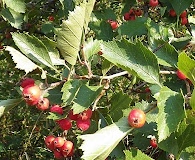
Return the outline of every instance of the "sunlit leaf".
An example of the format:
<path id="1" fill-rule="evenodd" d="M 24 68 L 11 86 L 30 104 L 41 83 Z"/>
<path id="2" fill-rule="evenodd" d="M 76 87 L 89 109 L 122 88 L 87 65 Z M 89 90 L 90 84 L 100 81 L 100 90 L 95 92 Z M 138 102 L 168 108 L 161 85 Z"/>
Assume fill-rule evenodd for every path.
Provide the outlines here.
<path id="1" fill-rule="evenodd" d="M 15 11 L 16 12 L 21 13 L 25 13 L 26 8 L 26 4 L 25 4 L 24 0 L 4 0 L 4 1 L 7 6 L 8 7 Z"/>

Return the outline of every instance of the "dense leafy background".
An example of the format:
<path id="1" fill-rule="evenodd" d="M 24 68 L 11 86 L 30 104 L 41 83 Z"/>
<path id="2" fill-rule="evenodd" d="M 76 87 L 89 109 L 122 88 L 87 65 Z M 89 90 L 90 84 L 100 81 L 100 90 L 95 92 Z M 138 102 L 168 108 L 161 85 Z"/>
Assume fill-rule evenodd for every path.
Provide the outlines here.
<path id="1" fill-rule="evenodd" d="M 73 156 L 67 159 L 101 160 L 105 159 L 110 160 L 139 159 L 150 159 L 162 160 L 169 159 L 170 155 L 174 155 L 175 159 L 193 160 L 195 156 L 195 142 L 193 137 L 195 130 L 195 93 L 194 89 L 195 79 L 195 61 L 194 57 L 195 51 L 195 20 L 194 16 L 195 4 L 194 0 L 160 0 L 158 7 L 150 7 L 147 0 L 123 0 L 119 1 L 93 0 L 44 0 L 40 1 L 32 0 L 2 0 L 0 4 L 0 122 L 0 159 L 4 160 L 27 159 L 54 160 L 53 153 L 48 150 L 44 143 L 44 138 L 50 134 L 65 136 L 69 140 L 73 141 L 75 148 L 75 152 Z M 32 77 L 41 88 L 44 96 L 50 99 L 50 105 L 56 104 L 63 105 L 64 115 L 60 116 L 48 111 L 41 112 L 34 107 L 30 107 L 24 101 L 21 94 L 20 80 L 25 77 Z M 78 129 L 73 121 L 73 128 L 66 133 L 57 126 L 55 120 L 66 117 L 70 109 L 75 113 L 79 113 L 90 107 L 93 111 L 90 128 L 84 132 Z M 147 119 L 145 125 L 139 129 L 130 128 L 126 118 L 133 108 L 142 109 L 146 114 Z M 125 21 L 123 15 L 133 8 L 142 10 L 142 15 L 131 21 Z M 181 19 L 179 15 L 186 9 L 189 23 L 181 26 Z M 153 149 L 150 145 L 150 136 L 156 136 L 158 147 Z M 186 80 L 179 79 L 175 73 L 179 69 L 186 76 Z M 113 30 L 108 20 L 117 22 L 119 27 Z M 178 16 L 172 18 L 169 14 L 169 9 L 174 9 Z"/>

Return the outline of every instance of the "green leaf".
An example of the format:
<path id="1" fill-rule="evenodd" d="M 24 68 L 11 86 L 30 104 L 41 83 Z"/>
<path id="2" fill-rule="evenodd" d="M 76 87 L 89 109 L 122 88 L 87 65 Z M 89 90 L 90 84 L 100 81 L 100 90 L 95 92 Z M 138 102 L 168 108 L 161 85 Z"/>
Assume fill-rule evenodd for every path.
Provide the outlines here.
<path id="1" fill-rule="evenodd" d="M 119 27 L 118 31 L 120 35 L 127 35 L 129 37 L 136 36 L 140 36 L 148 33 L 147 32 L 146 24 L 145 24 L 147 20 L 147 18 L 143 17 L 139 18 L 141 17 L 137 18 L 135 18 L 137 19 L 133 21 L 129 21 L 124 23 Z"/>
<path id="2" fill-rule="evenodd" d="M 172 90 L 167 87 L 163 87 L 160 91 L 160 92 L 157 98 L 156 96 L 157 101 L 157 105 L 159 109 L 159 111 L 157 121 L 157 127 L 159 139 L 159 143 L 160 142 L 170 136 L 171 134 L 172 133 L 177 130 L 177 128 L 181 120 L 185 117 L 184 110 L 184 99 L 182 95 L 180 93 L 172 91 Z"/>
<path id="3" fill-rule="evenodd" d="M 130 129 L 127 119 L 127 117 L 124 117 L 117 122 L 110 125 L 98 131 L 93 134 L 88 134 L 79 136 L 77 137 L 83 140 L 84 140 L 80 148 L 81 149 L 83 150 L 83 154 L 81 158 L 82 158 L 85 160 L 102 160 L 107 158 L 108 156 L 118 144 L 132 129 L 131 127 Z"/>
<path id="4" fill-rule="evenodd" d="M 187 78 L 189 78 L 191 82 L 195 85 L 195 60 L 190 58 L 186 53 L 181 53 L 178 58 L 178 64 L 177 62 L 178 68 L 183 74 L 187 76 Z"/>
<path id="5" fill-rule="evenodd" d="M 125 150 L 124 152 L 126 157 L 125 160 L 154 160 L 139 150 L 134 148 L 129 149 L 131 150 Z"/>
<path id="6" fill-rule="evenodd" d="M 48 51 L 48 53 L 52 62 L 53 65 L 65 65 L 65 64 L 64 60 L 60 58 L 60 56 L 59 52 L 56 47 L 57 47 L 57 43 L 52 40 L 48 38 L 43 39 L 42 41 L 47 49 Z"/>
<path id="7" fill-rule="evenodd" d="M 85 110 L 85 109 L 90 107 L 90 106 L 95 100 L 99 95 L 101 92 L 103 88 L 99 86 L 93 86 L 83 85 L 80 87 L 75 99 L 74 98 L 73 103 L 74 103 L 72 107 L 74 114 L 79 113 Z"/>
<path id="8" fill-rule="evenodd" d="M 26 4 L 25 4 L 24 0 L 4 0 L 5 4 L 6 2 L 7 7 L 8 7 L 15 11 L 16 12 L 21 13 L 25 13 L 26 8 Z"/>
<path id="9" fill-rule="evenodd" d="M 195 109 L 195 89 L 194 89 L 191 95 L 190 101 L 190 105 L 194 111 Z"/>
<path id="10" fill-rule="evenodd" d="M 56 121 L 54 120 L 58 120 L 64 118 L 64 115 L 60 115 L 56 113 L 49 112 L 49 116 L 48 114 L 47 119 L 50 119 Z"/>
<path id="11" fill-rule="evenodd" d="M 112 118 L 114 122 L 118 121 L 119 119 L 123 117 L 123 113 L 122 110 L 128 108 L 129 108 L 130 102 L 131 102 L 131 98 L 127 95 L 126 95 L 121 92 L 117 93 L 112 96 L 111 102 L 110 100 L 111 106 L 110 111 L 110 115 Z"/>
<path id="12" fill-rule="evenodd" d="M 158 47 L 158 49 L 155 53 L 156 57 L 157 56 L 159 64 L 170 67 L 176 67 L 178 60 L 178 54 L 174 47 L 167 42 L 159 39 L 160 40 L 154 40 L 154 44 L 153 49 L 157 49 Z"/>
<path id="13" fill-rule="evenodd" d="M 93 38 L 90 38 L 84 45 L 83 50 L 86 60 L 90 61 L 91 62 L 93 55 L 98 53 L 99 50 L 100 52 L 100 45 L 98 40 L 93 40 Z"/>
<path id="14" fill-rule="evenodd" d="M 82 81 L 78 80 L 70 80 L 64 84 L 61 90 L 63 93 L 62 98 L 64 105 L 70 105 L 73 100 L 76 96 L 79 90 L 82 85 Z"/>
<path id="15" fill-rule="evenodd" d="M 52 63 L 46 47 L 45 46 L 42 41 L 41 41 L 37 38 L 35 36 L 31 36 L 25 33 L 12 33 L 12 36 L 15 43 L 18 47 L 27 57 L 36 62 L 40 64 L 44 64 L 44 65 L 49 67 L 55 70 L 56 70 Z"/>
<path id="16" fill-rule="evenodd" d="M 16 68 L 21 69 L 19 70 L 24 70 L 26 73 L 27 74 L 32 71 L 36 69 L 37 67 L 37 65 L 25 56 L 22 53 L 15 49 L 9 46 L 6 46 L 5 50 L 8 51 L 11 55 L 14 62 L 15 64 L 16 62 Z"/>
<path id="17" fill-rule="evenodd" d="M 88 19 L 90 14 L 92 14 L 88 12 L 92 11 L 91 8 L 93 4 L 91 0 L 89 3 L 83 2 L 80 6 L 76 6 L 74 10 L 75 11 L 70 12 L 69 15 L 68 20 L 62 22 L 62 28 L 58 31 L 57 36 L 57 45 L 62 55 L 66 61 L 72 65 L 75 65 L 77 58 L 78 52 L 80 49 L 81 40 L 83 32 L 83 27 L 86 26 L 87 26 Z"/>
<path id="18" fill-rule="evenodd" d="M 189 7 L 190 7 L 190 6 L 193 1 L 194 0 L 187 0 L 189 1 L 183 0 L 171 0 L 170 2 L 177 15 L 179 15 L 185 10 Z"/>
<path id="19" fill-rule="evenodd" d="M 0 117 L 5 113 L 9 111 L 9 110 L 13 108 L 23 101 L 23 99 L 8 99 L 6 100 L 0 100 Z"/>
<path id="20" fill-rule="evenodd" d="M 11 9 L 6 8 L 2 10 L 1 13 L 4 19 L 10 23 L 12 27 L 19 29 L 21 29 L 21 26 L 23 22 L 23 15 Z"/>
<path id="21" fill-rule="evenodd" d="M 161 86 L 159 79 L 159 68 L 156 56 L 149 50 L 140 42 L 138 42 L 135 44 L 129 42 L 125 40 L 120 41 L 122 42 L 112 41 L 108 42 L 104 42 L 101 44 L 102 52 L 103 52 L 102 56 L 117 66 L 129 72 L 135 72 L 138 77 L 149 83 L 157 84 Z"/>
<path id="22" fill-rule="evenodd" d="M 106 59 L 105 58 L 102 64 L 102 74 L 105 75 L 106 75 L 109 70 L 114 66 L 111 62 Z"/>

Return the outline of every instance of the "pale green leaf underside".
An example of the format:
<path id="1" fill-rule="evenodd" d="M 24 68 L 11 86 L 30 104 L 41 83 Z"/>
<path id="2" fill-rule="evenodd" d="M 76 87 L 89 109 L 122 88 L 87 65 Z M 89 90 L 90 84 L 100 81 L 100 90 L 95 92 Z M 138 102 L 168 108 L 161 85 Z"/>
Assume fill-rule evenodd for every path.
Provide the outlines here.
<path id="1" fill-rule="evenodd" d="M 26 4 L 25 4 L 24 0 L 4 0 L 5 4 L 6 2 L 7 7 L 8 7 L 15 11 L 16 12 L 21 13 L 25 13 L 26 8 Z"/>
<path id="2" fill-rule="evenodd" d="M 127 117 L 124 117 L 117 122 L 110 125 L 98 131 L 93 134 L 88 134 L 79 136 L 78 138 L 80 138 L 83 140 L 84 140 L 80 148 L 81 149 L 84 151 L 83 154 L 82 158 L 85 160 L 103 160 L 107 158 L 107 157 L 118 144 L 131 130 L 131 129 L 129 126 L 127 119 Z"/>
<path id="3" fill-rule="evenodd" d="M 167 87 L 163 87 L 160 91 L 160 93 L 157 98 L 157 105 L 159 109 L 159 111 L 157 121 L 157 127 L 159 139 L 158 138 L 159 142 L 165 139 L 170 136 L 170 134 L 174 132 L 177 128 L 181 120 L 185 117 L 184 110 L 184 101 L 183 97 L 180 93 L 172 91 L 172 90 Z"/>
<path id="4" fill-rule="evenodd" d="M 49 67 L 55 70 L 56 70 L 52 63 L 49 55 L 47 49 L 43 43 L 37 38 L 24 33 L 12 33 L 12 36 L 15 43 L 18 47 L 27 57 L 36 62 L 42 65 L 48 66 Z"/>
<path id="5" fill-rule="evenodd" d="M 117 66 L 127 71 L 136 73 L 136 76 L 138 76 L 145 81 L 149 83 L 161 85 L 159 79 L 159 68 L 156 56 L 149 50 L 140 42 L 139 42 L 135 44 L 129 42 L 125 40 L 124 40 L 120 42 L 113 41 L 107 42 L 102 42 L 101 45 L 102 50 L 103 54 L 102 56 Z"/>
<path id="6" fill-rule="evenodd" d="M 1 100 L 0 103 L 0 117 L 5 113 L 9 111 L 11 109 L 19 104 L 22 100 L 23 99 L 9 99 L 5 100 Z"/>
<path id="7" fill-rule="evenodd" d="M 1 13 L 4 19 L 10 23 L 12 27 L 19 29 L 21 29 L 21 26 L 23 22 L 23 15 L 9 8 L 10 9 L 6 8 L 2 10 Z"/>
<path id="8" fill-rule="evenodd" d="M 24 70 L 26 73 L 27 74 L 32 71 L 36 69 L 37 67 L 37 65 L 25 56 L 22 53 L 15 49 L 9 46 L 8 46 L 4 49 L 10 53 L 14 62 L 15 64 L 16 62 L 16 68 L 21 69 L 19 70 Z"/>

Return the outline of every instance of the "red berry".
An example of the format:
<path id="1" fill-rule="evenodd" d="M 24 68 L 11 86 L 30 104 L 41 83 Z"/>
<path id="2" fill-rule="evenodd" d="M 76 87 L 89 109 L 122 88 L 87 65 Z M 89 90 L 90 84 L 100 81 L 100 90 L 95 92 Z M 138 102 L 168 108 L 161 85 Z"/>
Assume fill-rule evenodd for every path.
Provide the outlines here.
<path id="1" fill-rule="evenodd" d="M 159 145 L 157 145 L 157 141 L 156 138 L 151 138 L 150 143 L 150 145 L 154 148 L 155 148 Z"/>
<path id="2" fill-rule="evenodd" d="M 66 118 L 65 119 L 61 119 L 56 121 L 59 126 L 62 130 L 67 130 L 71 129 L 72 125 L 72 121 L 71 123 L 70 119 Z"/>
<path id="3" fill-rule="evenodd" d="M 79 114 L 79 119 L 84 120 L 90 119 L 92 115 L 92 111 L 89 107 L 89 109 L 85 110 Z"/>
<path id="4" fill-rule="evenodd" d="M 24 88 L 27 86 L 31 86 L 35 85 L 35 80 L 31 78 L 27 78 L 29 77 L 26 78 L 21 80 L 20 85 L 23 89 Z"/>
<path id="5" fill-rule="evenodd" d="M 158 6 L 159 3 L 158 0 L 150 0 L 149 3 L 149 4 L 151 7 L 155 7 Z"/>
<path id="6" fill-rule="evenodd" d="M 124 17 L 124 20 L 128 21 L 130 18 L 130 13 L 126 12 L 128 13 L 125 13 L 123 17 Z"/>
<path id="7" fill-rule="evenodd" d="M 169 15 L 172 17 L 176 17 L 176 13 L 174 9 L 172 9 L 169 11 Z"/>
<path id="8" fill-rule="evenodd" d="M 188 23 L 188 19 L 186 17 L 182 17 L 181 19 L 181 23 L 182 25 L 186 25 Z"/>
<path id="9" fill-rule="evenodd" d="M 128 118 L 128 122 L 131 127 L 138 128 L 142 127 L 145 123 L 146 119 L 146 115 L 145 114 L 142 110 L 138 109 L 134 109 L 130 111 Z"/>
<path id="10" fill-rule="evenodd" d="M 54 158 L 59 159 L 63 159 L 64 157 L 62 153 L 58 150 L 54 150 Z"/>
<path id="11" fill-rule="evenodd" d="M 77 127 L 78 127 L 80 130 L 85 131 L 89 128 L 91 123 L 90 119 L 84 120 L 84 121 L 80 119 L 79 118 L 76 122 Z"/>
<path id="12" fill-rule="evenodd" d="M 60 149 L 60 150 L 64 157 L 68 157 L 73 155 L 74 146 L 72 142 L 67 140 L 67 141 L 64 142 L 64 144 Z"/>
<path id="13" fill-rule="evenodd" d="M 108 20 L 108 21 L 110 24 L 112 29 L 114 30 L 118 28 L 118 23 L 117 22 L 112 20 Z"/>
<path id="14" fill-rule="evenodd" d="M 38 107 L 36 108 L 42 111 L 47 110 L 49 107 L 49 99 L 47 98 L 42 98 L 44 99 L 40 99 L 36 107 Z"/>
<path id="15" fill-rule="evenodd" d="M 28 105 L 32 106 L 37 104 L 39 100 L 41 95 L 41 91 L 39 87 L 36 85 L 32 86 L 27 86 L 24 88 L 22 93 L 25 100 Z"/>
<path id="16" fill-rule="evenodd" d="M 79 114 L 73 114 L 73 110 L 70 110 L 68 116 L 69 119 L 74 120 L 76 121 L 79 117 Z"/>
<path id="17" fill-rule="evenodd" d="M 46 137 L 44 141 L 45 141 L 45 144 L 48 149 L 52 151 L 54 151 L 54 142 L 55 136 L 51 135 L 50 135 Z"/>
<path id="18" fill-rule="evenodd" d="M 62 107 L 59 105 L 52 105 L 50 109 L 50 112 L 57 113 L 61 115 L 63 115 L 64 112 Z"/>
<path id="19" fill-rule="evenodd" d="M 187 16 L 187 11 L 185 10 L 181 13 L 180 18 L 183 18 Z"/>
<path id="20" fill-rule="evenodd" d="M 64 138 L 60 137 L 56 137 L 54 140 L 54 147 L 59 148 L 63 146 L 65 141 Z"/>
<path id="21" fill-rule="evenodd" d="M 136 18 L 134 14 L 133 14 L 129 16 L 129 20 L 135 20 Z"/>
<path id="22" fill-rule="evenodd" d="M 176 73 L 179 79 L 184 80 L 187 78 L 180 70 L 176 70 L 178 71 Z"/>
<path id="23" fill-rule="evenodd" d="M 54 21 L 54 17 L 52 16 L 50 16 L 48 17 L 49 21 Z"/>
<path id="24" fill-rule="evenodd" d="M 145 88 L 145 92 L 150 93 L 152 91 L 148 88 L 149 87 Z"/>
<path id="25" fill-rule="evenodd" d="M 137 16 L 141 16 L 142 14 L 142 10 L 138 8 L 139 9 L 135 9 L 134 12 L 134 14 Z"/>

